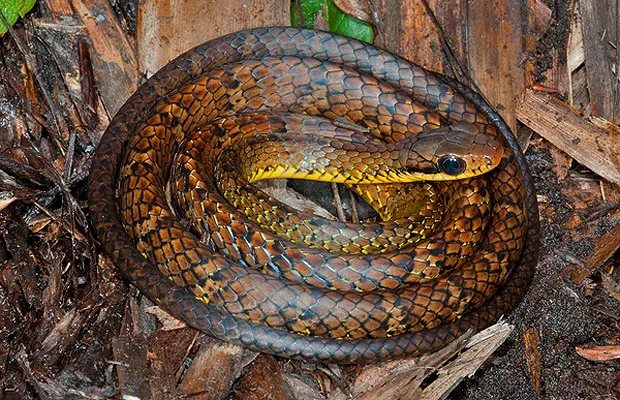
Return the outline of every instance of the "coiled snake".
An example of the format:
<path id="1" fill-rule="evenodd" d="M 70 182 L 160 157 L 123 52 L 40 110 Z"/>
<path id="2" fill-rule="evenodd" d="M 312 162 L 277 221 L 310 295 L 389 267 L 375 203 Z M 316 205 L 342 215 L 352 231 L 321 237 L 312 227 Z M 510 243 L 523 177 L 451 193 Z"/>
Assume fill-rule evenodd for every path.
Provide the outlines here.
<path id="1" fill-rule="evenodd" d="M 471 328 L 480 329 L 495 321 L 522 296 L 532 276 L 538 255 L 538 213 L 533 185 L 525 160 L 510 130 L 494 110 L 469 88 L 359 41 L 323 32 L 295 28 L 271 27 L 239 32 L 207 42 L 174 59 L 138 89 L 112 120 L 95 153 L 89 180 L 89 205 L 95 232 L 114 262 L 143 293 L 188 324 L 220 339 L 279 356 L 354 363 L 418 354 L 440 348 Z M 386 224 L 351 224 L 325 220 L 291 210 L 258 191 L 249 190 L 246 181 L 287 171 L 287 166 L 269 165 L 252 170 L 247 161 L 275 160 L 279 151 L 265 157 L 263 147 L 285 149 L 278 137 L 330 132 L 329 143 L 338 142 L 357 166 L 369 165 L 370 154 L 358 138 L 365 130 L 373 135 L 368 144 L 391 154 L 395 164 L 404 157 L 388 143 L 400 143 L 412 133 L 432 134 L 435 128 L 465 124 L 503 144 L 499 166 L 481 177 L 415 189 L 410 196 L 404 184 L 389 185 L 391 193 L 368 184 L 359 193 L 375 192 L 384 201 L 373 205 L 385 218 L 391 196 L 435 201 L 435 206 L 417 206 L 420 216 L 397 215 Z M 451 156 L 404 166 L 409 173 L 462 173 L 461 160 Z M 325 169 L 308 166 L 304 174 L 334 176 L 324 150 L 316 156 Z M 167 183 L 179 197 L 174 212 L 168 204 L 165 190 Z M 255 153 L 227 151 L 242 143 Z M 199 220 L 189 231 L 184 224 L 188 215 Z M 303 152 L 289 154 L 294 163 L 302 164 Z M 452 214 L 437 221 L 437 206 Z M 391 174 L 378 169 L 375 175 L 392 182 Z M 369 183 L 359 176 L 349 183 Z M 237 212 L 223 197 L 244 211 Z M 334 120 L 336 126 L 326 127 L 326 120 Z M 292 147 L 303 149 L 303 140 Z M 361 130 L 346 125 L 360 124 Z"/>

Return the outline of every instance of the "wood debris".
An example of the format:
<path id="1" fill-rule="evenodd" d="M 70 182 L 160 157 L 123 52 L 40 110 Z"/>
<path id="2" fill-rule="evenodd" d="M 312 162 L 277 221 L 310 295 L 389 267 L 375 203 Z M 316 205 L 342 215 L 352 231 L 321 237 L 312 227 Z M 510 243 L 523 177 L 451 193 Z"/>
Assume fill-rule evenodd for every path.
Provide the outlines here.
<path id="1" fill-rule="evenodd" d="M 516 112 L 517 119 L 560 149 L 602 177 L 616 184 L 620 184 L 620 159 L 615 149 L 619 147 L 620 139 L 616 133 L 603 130 L 584 120 L 575 113 L 564 103 L 549 95 L 527 90 Z"/>

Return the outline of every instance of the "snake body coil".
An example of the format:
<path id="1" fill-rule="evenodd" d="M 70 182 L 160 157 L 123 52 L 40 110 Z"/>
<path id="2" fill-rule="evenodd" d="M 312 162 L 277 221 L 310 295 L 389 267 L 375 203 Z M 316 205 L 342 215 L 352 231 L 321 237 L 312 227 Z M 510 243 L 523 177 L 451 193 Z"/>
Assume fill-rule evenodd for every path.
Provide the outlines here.
<path id="1" fill-rule="evenodd" d="M 538 213 L 533 184 L 523 156 L 510 130 L 492 108 L 470 89 L 367 44 L 325 32 L 276 27 L 237 32 L 200 45 L 172 61 L 140 87 L 112 120 L 96 151 L 89 181 L 89 203 L 95 231 L 113 261 L 144 294 L 190 325 L 223 340 L 279 356 L 345 362 L 362 362 L 423 353 L 442 347 L 469 329 L 480 329 L 495 321 L 522 296 L 533 274 L 538 254 Z M 377 140 L 395 143 L 413 133 L 430 131 L 448 123 L 467 123 L 504 144 L 500 165 L 483 177 L 436 185 L 428 198 L 438 196 L 449 216 L 438 224 L 434 205 L 419 217 L 399 218 L 384 224 L 353 224 L 330 222 L 280 206 L 263 193 L 248 190 L 246 177 L 229 174 L 233 165 L 244 164 L 223 150 L 233 142 L 246 140 L 245 134 L 307 125 L 301 131 L 319 130 L 325 119 L 345 119 L 366 128 Z M 165 187 L 169 179 L 179 196 L 176 214 L 198 218 L 195 229 L 207 243 L 202 243 L 186 229 L 166 202 Z M 341 150 L 349 150 L 358 166 L 369 153 L 345 142 Z M 298 113 L 291 121 L 267 115 L 284 111 Z M 424 171 L 435 173 L 434 163 L 421 165 Z M 305 174 L 336 175 L 310 168 Z M 224 198 L 245 211 L 240 215 Z M 402 194 L 408 190 L 397 185 L 391 188 Z M 450 158 L 444 168 L 455 169 Z M 268 168 L 252 175 L 268 175 Z M 354 237 L 353 245 L 340 239 Z M 253 156 L 260 164 L 262 151 Z M 356 135 L 345 127 L 340 132 Z"/>

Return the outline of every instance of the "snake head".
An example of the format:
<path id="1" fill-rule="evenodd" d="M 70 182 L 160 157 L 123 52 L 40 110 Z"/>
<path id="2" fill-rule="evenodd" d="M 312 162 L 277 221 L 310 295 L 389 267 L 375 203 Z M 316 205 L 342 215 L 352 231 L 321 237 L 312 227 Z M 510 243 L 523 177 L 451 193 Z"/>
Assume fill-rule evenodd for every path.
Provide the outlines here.
<path id="1" fill-rule="evenodd" d="M 499 141 L 486 133 L 482 133 L 471 123 L 461 121 L 454 124 L 411 136 L 399 142 L 402 146 L 400 152 L 400 162 L 403 167 L 403 175 L 410 175 L 412 180 L 453 180 L 474 177 L 489 172 L 500 163 L 504 151 Z"/>

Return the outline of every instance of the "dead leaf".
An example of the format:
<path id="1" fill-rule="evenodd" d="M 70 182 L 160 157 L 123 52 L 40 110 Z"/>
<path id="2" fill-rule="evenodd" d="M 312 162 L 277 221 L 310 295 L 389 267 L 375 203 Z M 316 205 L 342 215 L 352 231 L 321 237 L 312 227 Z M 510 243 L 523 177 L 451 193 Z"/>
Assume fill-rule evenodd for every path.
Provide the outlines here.
<path id="1" fill-rule="evenodd" d="M 602 286 L 605 291 L 609 296 L 617 301 L 620 301 L 620 288 L 619 284 L 608 275 L 606 274 L 601 274 L 602 280 Z"/>
<path id="2" fill-rule="evenodd" d="M 169 331 L 186 327 L 186 324 L 182 321 L 172 316 L 161 308 L 157 306 L 151 306 L 146 309 L 146 311 L 156 317 L 162 325 L 162 330 Z"/>
<path id="3" fill-rule="evenodd" d="M 334 0 L 334 4 L 341 10 L 347 14 L 358 19 L 371 24 L 376 24 L 376 19 L 374 15 L 370 1 L 366 0 Z"/>
<path id="4" fill-rule="evenodd" d="M 615 359 L 620 358 L 620 346 L 598 346 L 590 348 L 575 347 L 577 353 L 582 357 L 591 361 L 609 361 Z"/>
<path id="5" fill-rule="evenodd" d="M 315 22 L 313 28 L 315 29 L 328 31 L 329 27 L 325 19 L 324 19 L 322 11 L 319 11 L 316 16 Z"/>

